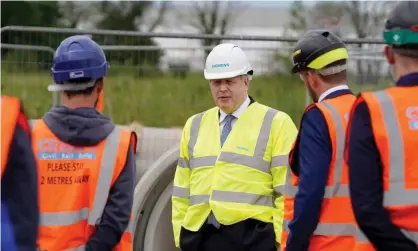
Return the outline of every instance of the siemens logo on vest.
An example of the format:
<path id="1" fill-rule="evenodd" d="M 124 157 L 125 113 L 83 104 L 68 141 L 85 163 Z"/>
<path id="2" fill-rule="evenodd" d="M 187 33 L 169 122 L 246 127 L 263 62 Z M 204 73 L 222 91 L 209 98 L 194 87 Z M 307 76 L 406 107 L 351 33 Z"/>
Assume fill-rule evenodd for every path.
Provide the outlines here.
<path id="1" fill-rule="evenodd" d="M 76 147 L 72 146 L 60 141 L 53 138 L 48 138 L 46 139 L 42 139 L 37 142 L 40 152 L 36 155 L 39 159 L 48 160 L 78 160 L 87 159 L 92 160 L 96 159 L 95 147 L 88 147 L 90 148 L 82 147 Z"/>
<path id="2" fill-rule="evenodd" d="M 225 64 L 212 64 L 212 68 L 218 68 L 225 67 L 229 67 L 229 64 L 227 63 L 223 63 Z"/>

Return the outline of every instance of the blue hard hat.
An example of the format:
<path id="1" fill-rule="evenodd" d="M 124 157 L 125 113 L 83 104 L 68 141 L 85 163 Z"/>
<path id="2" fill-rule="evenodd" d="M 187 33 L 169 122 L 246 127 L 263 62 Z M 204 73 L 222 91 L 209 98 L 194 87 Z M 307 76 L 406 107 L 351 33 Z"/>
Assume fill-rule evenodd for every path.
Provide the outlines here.
<path id="1" fill-rule="evenodd" d="M 109 67 L 104 52 L 100 46 L 88 36 L 82 35 L 76 35 L 67 38 L 61 42 L 54 55 L 53 60 L 53 64 L 51 70 L 51 74 L 55 83 L 52 88 L 47 88 L 53 91 L 60 91 L 66 89 L 72 89 L 70 88 L 64 88 L 69 85 L 64 83 L 65 81 L 83 78 L 88 78 L 95 80 L 105 76 Z"/>

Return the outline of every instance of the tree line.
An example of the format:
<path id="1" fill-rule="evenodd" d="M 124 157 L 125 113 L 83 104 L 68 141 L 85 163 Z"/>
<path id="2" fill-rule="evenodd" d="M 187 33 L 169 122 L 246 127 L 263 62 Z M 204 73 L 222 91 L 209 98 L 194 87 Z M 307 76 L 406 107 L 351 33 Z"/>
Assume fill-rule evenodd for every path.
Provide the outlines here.
<path id="1" fill-rule="evenodd" d="M 138 30 L 137 21 L 147 10 L 153 6 L 153 2 L 147 1 L 128 2 L 124 1 L 84 2 L 70 1 L 1 1 L 1 23 L 2 27 L 10 25 L 35 26 L 65 28 L 77 28 L 81 25 L 85 24 L 91 28 L 104 29 L 112 29 L 133 31 Z M 2 34 L 2 43 L 20 44 L 29 45 L 41 45 L 56 48 L 62 40 L 71 34 L 7 31 Z M 135 66 L 157 65 L 162 54 L 162 50 L 145 51 L 140 51 L 134 52 L 106 53 L 110 62 L 125 63 L 129 63 Z M 23 52 L 12 50 L 2 49 L 2 57 L 12 61 L 30 61 L 35 62 L 42 68 L 48 68 L 51 60 L 51 54 L 47 52 Z M 99 44 L 114 45 L 151 45 L 156 46 L 155 42 L 150 38 L 144 37 L 139 38 L 129 37 L 111 36 L 92 36 Z M 150 32 L 162 21 L 158 17 L 147 31 Z M 164 12 L 167 4 L 160 5 L 161 12 Z M 13 52 L 10 56 L 8 52 Z"/>
<path id="2" fill-rule="evenodd" d="M 94 29 L 118 30 L 152 32 L 163 22 L 168 8 L 173 7 L 170 1 L 103 1 L 99 2 L 75 1 L 1 1 L 1 27 L 12 25 L 33 26 L 65 28 L 78 28 L 82 26 Z M 178 12 L 178 19 L 191 26 L 198 32 L 204 34 L 226 34 L 228 26 L 233 16 L 229 9 L 238 4 L 234 3 L 217 1 L 209 2 L 204 1 L 192 3 L 193 9 L 186 17 Z M 139 75 L 145 74 L 158 65 L 163 54 L 163 50 L 148 50 L 146 51 L 120 51 L 116 53 L 106 53 L 109 61 L 119 64 L 128 64 L 135 68 Z M 55 49 L 68 34 L 6 31 L 2 33 L 1 43 L 47 46 Z M 2 48 L 2 58 L 10 61 L 19 62 L 31 61 L 37 63 L 39 67 L 47 69 L 52 55 L 47 52 L 24 52 Z M 108 35 L 104 36 L 94 35 L 93 38 L 100 44 L 111 45 L 158 46 L 150 37 L 125 37 Z M 205 46 L 213 46 L 221 42 L 219 39 L 213 40 L 207 39 L 200 42 Z M 152 19 L 143 20 L 144 14 L 152 9 L 156 13 Z"/>

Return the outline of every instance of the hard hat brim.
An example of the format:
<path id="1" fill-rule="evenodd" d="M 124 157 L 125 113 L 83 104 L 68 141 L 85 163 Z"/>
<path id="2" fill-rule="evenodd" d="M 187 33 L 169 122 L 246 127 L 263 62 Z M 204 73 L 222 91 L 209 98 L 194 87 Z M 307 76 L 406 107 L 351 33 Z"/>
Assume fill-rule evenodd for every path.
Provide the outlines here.
<path id="1" fill-rule="evenodd" d="M 305 69 L 307 69 L 299 64 L 297 64 L 293 66 L 291 70 L 291 73 L 294 74 L 299 73 Z"/>
<path id="2" fill-rule="evenodd" d="M 204 76 L 206 80 L 211 80 L 226 79 L 235 77 L 243 75 L 248 75 L 252 76 L 253 74 L 253 70 L 251 69 L 249 70 L 242 70 L 230 72 L 224 73 L 208 73 L 205 69 L 204 74 Z"/>
<path id="3" fill-rule="evenodd" d="M 60 84 L 54 83 L 48 86 L 48 91 L 52 92 L 69 91 L 78 91 L 85 90 L 91 87 L 93 87 L 96 83 L 96 79 L 94 79 L 86 83 L 66 83 Z"/>

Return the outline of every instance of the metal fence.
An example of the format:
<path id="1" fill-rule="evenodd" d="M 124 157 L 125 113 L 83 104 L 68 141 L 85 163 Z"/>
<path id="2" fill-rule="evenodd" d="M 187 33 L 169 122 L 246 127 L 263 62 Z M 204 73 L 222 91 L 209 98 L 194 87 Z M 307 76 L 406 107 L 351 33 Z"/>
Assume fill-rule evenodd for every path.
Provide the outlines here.
<path id="1" fill-rule="evenodd" d="M 2 28 L 2 73 L 1 80 L 3 93 L 21 96 L 31 118 L 40 117 L 53 105 L 58 103 L 58 96 L 47 92 L 46 87 L 52 81 L 49 71 L 54 50 L 65 37 L 76 34 L 90 35 L 103 47 L 111 67 L 105 82 L 105 113 L 113 118 L 116 123 L 128 124 L 133 121 L 138 121 L 148 126 L 169 127 L 181 127 L 188 117 L 213 105 L 207 83 L 203 78 L 203 69 L 206 56 L 216 42 L 232 42 L 243 48 L 254 68 L 255 76 L 250 88 L 251 95 L 260 102 L 289 113 L 297 123 L 306 104 L 310 102 L 303 85 L 299 78 L 290 75 L 291 53 L 297 38 L 254 36 L 221 36 L 209 35 L 148 33 L 108 30 L 87 30 L 35 27 L 8 26 Z M 381 54 L 382 40 L 345 40 L 349 47 L 351 58 L 349 62 L 349 82 L 354 90 L 380 89 L 390 84 L 389 68 Z"/>

